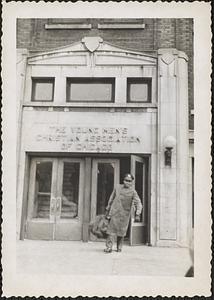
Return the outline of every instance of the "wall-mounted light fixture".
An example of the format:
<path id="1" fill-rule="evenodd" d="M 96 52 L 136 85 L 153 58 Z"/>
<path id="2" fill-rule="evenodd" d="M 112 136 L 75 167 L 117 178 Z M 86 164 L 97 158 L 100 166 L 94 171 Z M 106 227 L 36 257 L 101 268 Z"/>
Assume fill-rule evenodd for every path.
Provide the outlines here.
<path id="1" fill-rule="evenodd" d="M 164 140 L 164 145 L 165 149 L 164 153 L 165 159 L 165 165 L 167 166 L 171 166 L 172 155 L 172 151 L 175 145 L 176 145 L 176 141 L 174 137 L 172 136 L 167 136 Z"/>

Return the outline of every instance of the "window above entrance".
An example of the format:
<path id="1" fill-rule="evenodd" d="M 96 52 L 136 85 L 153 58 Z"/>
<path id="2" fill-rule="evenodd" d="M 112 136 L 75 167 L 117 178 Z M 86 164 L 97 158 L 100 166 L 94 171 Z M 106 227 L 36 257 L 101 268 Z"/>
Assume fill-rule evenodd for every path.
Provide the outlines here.
<path id="1" fill-rule="evenodd" d="M 142 78 L 127 78 L 127 101 L 130 102 L 151 102 L 151 89 L 152 79 L 150 78 L 144 78 L 140 77 Z"/>
<path id="2" fill-rule="evenodd" d="M 32 101 L 53 101 L 54 91 L 54 83 L 55 79 L 53 78 L 32 78 L 32 93 L 31 97 Z"/>
<path id="3" fill-rule="evenodd" d="M 73 102 L 71 101 L 78 102 L 112 102 L 114 101 L 115 89 L 115 79 L 113 78 L 67 78 L 67 93 L 66 98 L 67 102 Z"/>

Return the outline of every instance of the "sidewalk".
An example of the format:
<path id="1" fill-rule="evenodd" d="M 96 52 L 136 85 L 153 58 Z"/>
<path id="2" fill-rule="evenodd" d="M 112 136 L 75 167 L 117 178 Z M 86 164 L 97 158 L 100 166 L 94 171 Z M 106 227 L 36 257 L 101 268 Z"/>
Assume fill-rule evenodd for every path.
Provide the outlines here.
<path id="1" fill-rule="evenodd" d="M 17 242 L 17 272 L 23 274 L 49 274 L 74 275 L 122 275 L 159 276 L 184 276 L 191 263 L 188 248 L 166 248 L 142 246 L 134 246 L 124 245 L 123 250 L 120 254 L 115 251 L 109 254 L 103 253 L 104 246 L 104 242 L 90 242 L 86 243 L 79 241 L 43 241 L 26 240 Z"/>

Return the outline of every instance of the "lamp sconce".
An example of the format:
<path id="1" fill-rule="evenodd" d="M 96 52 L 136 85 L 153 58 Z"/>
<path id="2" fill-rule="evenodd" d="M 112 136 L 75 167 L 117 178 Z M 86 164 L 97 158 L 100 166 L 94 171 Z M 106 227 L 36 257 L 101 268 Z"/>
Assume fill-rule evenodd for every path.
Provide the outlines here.
<path id="1" fill-rule="evenodd" d="M 176 145 L 176 141 L 174 137 L 172 136 L 167 136 L 164 140 L 164 145 L 165 149 L 164 153 L 165 159 L 165 166 L 170 166 L 171 168 L 172 155 L 172 151 L 175 145 Z"/>
<path id="2" fill-rule="evenodd" d="M 164 154 L 165 156 L 165 165 L 167 166 L 171 166 L 172 149 L 174 148 L 170 147 L 166 147 L 165 150 Z"/>

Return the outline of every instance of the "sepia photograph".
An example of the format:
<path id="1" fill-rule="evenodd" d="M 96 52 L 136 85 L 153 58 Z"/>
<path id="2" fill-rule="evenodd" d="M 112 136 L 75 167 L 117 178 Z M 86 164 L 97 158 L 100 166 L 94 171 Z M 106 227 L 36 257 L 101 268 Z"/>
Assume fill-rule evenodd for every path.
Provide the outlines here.
<path id="1" fill-rule="evenodd" d="M 16 187 L 15 254 L 15 268 L 17 276 L 49 278 L 66 278 L 64 283 L 68 283 L 70 277 L 88 276 L 98 283 L 103 278 L 107 285 L 102 291 L 105 296 L 119 295 L 110 290 L 106 292 L 109 277 L 119 284 L 120 280 L 131 278 L 139 282 L 142 278 L 167 280 L 171 278 L 185 280 L 197 279 L 195 260 L 195 228 L 197 220 L 195 216 L 195 66 L 195 21 L 193 16 L 144 17 L 139 14 L 135 17 L 92 17 L 88 16 L 68 17 L 44 15 L 36 17 L 30 16 L 21 16 L 17 13 L 15 24 L 16 77 L 14 106 L 15 112 L 14 126 L 16 138 L 15 149 L 16 163 L 14 167 Z M 125 291 L 117 290 L 120 296 L 143 296 L 129 289 Z M 24 296 L 37 296 L 34 286 L 30 291 L 30 284 Z M 43 289 L 37 285 L 39 295 L 54 296 Z M 57 296 L 67 296 L 69 292 L 61 287 Z M 155 288 L 155 292 L 166 297 L 167 293 Z M 83 296 L 79 281 L 79 295 Z M 93 289 L 93 295 L 101 295 Z"/>

